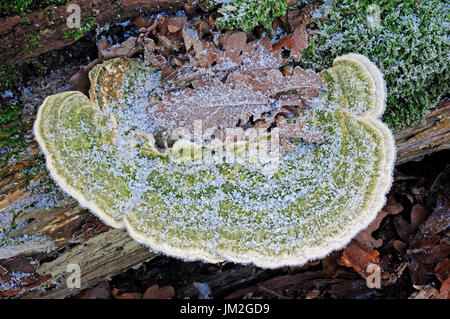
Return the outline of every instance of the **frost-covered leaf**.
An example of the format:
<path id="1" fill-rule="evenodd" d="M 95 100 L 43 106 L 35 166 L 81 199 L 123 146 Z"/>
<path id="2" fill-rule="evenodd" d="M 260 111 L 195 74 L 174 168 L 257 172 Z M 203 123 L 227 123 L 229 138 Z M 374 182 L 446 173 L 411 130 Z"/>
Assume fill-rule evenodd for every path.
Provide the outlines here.
<path id="1" fill-rule="evenodd" d="M 188 66 L 183 67 L 163 77 L 165 88 L 162 95 L 158 95 L 150 104 L 148 109 L 154 130 L 163 128 L 166 139 L 175 127 L 185 127 L 192 133 L 194 121 L 202 121 L 204 129 L 217 128 L 231 128 L 244 125 L 251 119 L 255 121 L 266 115 L 266 120 L 270 123 L 280 107 L 286 104 L 299 105 L 316 97 L 322 86 L 322 80 L 316 73 L 303 70 L 299 67 L 294 68 L 290 75 L 284 75 L 279 69 L 285 60 L 281 56 L 281 45 L 275 50 L 267 37 L 247 44 L 245 32 L 227 33 L 222 40 L 223 50 L 217 50 L 212 43 L 200 40 L 195 29 L 184 27 L 183 32 L 186 50 L 193 50 L 194 54 Z M 295 134 L 289 137 L 303 137 L 308 143 L 324 141 L 324 134 L 308 134 L 307 126 L 297 124 Z M 294 133 L 293 125 L 282 124 L 280 136 L 285 140 L 288 138 L 287 133 Z M 292 39 L 296 39 L 299 35 L 294 33 Z M 213 67 L 207 68 L 213 62 L 217 63 Z M 299 51 L 303 47 L 297 46 L 295 50 Z M 282 145 L 288 145 L 283 140 Z M 305 30 L 300 29 L 303 35 Z"/>

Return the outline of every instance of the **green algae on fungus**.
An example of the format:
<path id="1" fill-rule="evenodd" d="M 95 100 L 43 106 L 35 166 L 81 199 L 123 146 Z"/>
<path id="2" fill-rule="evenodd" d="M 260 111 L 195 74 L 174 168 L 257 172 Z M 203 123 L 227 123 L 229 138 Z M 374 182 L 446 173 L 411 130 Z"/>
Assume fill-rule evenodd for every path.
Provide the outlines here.
<path id="1" fill-rule="evenodd" d="M 132 238 L 156 251 L 188 260 L 215 262 L 226 260 L 272 268 L 287 265 L 300 265 L 312 259 L 320 258 L 344 246 L 373 220 L 385 202 L 385 195 L 391 185 L 395 151 L 394 139 L 389 129 L 380 120 L 385 104 L 385 88 L 381 72 L 363 55 L 350 54 L 335 59 L 333 66 L 320 74 L 324 83 L 323 92 L 309 108 L 303 109 L 301 115 L 314 128 L 326 134 L 326 142 L 309 145 L 298 139 L 295 151 L 281 152 L 275 166 L 270 159 L 263 161 L 206 162 L 197 160 L 203 149 L 210 147 L 191 140 L 179 140 L 170 148 L 162 150 L 156 144 L 147 110 L 149 95 L 160 90 L 161 72 L 146 65 L 139 59 L 118 58 L 99 65 L 90 72 L 91 85 L 90 98 L 78 92 L 65 92 L 48 97 L 40 107 L 34 128 L 34 133 L 45 155 L 52 176 L 62 188 L 109 225 L 119 228 L 126 228 Z M 235 159 L 248 156 L 254 144 L 264 148 L 263 141 L 273 137 L 274 129 L 256 140 L 223 153 L 232 152 Z M 177 160 L 180 150 L 187 150 L 189 155 L 181 161 Z"/>

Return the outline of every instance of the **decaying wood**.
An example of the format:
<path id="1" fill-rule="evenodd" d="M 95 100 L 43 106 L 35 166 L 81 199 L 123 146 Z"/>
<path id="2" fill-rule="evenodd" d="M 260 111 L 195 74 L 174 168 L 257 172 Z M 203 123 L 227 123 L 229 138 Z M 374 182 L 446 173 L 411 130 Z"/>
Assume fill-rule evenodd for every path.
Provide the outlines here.
<path id="1" fill-rule="evenodd" d="M 146 247 L 142 247 L 136 244 L 128 235 L 125 230 L 112 229 L 108 231 L 91 238 L 64 252 L 60 255 L 55 260 L 42 264 L 37 268 L 36 272 L 42 275 L 50 275 L 49 280 L 43 283 L 39 290 L 32 291 L 24 296 L 26 298 L 62 298 L 86 288 L 91 287 L 97 283 L 116 275 L 122 271 L 135 265 L 148 260 L 155 256 Z M 80 267 L 81 274 L 80 281 L 81 286 L 78 288 L 69 288 L 67 282 L 74 273 L 68 266 L 74 264 Z M 44 289 L 50 289 L 48 292 Z"/>
<path id="2" fill-rule="evenodd" d="M 19 214 L 15 220 L 18 224 L 28 221 L 25 227 L 9 233 L 8 238 L 12 239 L 27 236 L 33 238 L 20 244 L 0 245 L 0 265 L 7 269 L 8 261 L 20 255 L 28 257 L 40 264 L 35 271 L 42 282 L 39 289 L 23 289 L 23 297 L 39 297 L 58 298 L 68 296 L 117 274 L 134 265 L 155 257 L 147 248 L 137 245 L 127 234 L 124 230 L 112 229 L 106 226 L 86 210 L 82 208 L 72 199 L 67 199 L 60 202 L 60 207 L 32 210 L 25 214 Z M 20 201 L 24 201 L 31 196 L 30 191 L 26 186 L 31 181 L 25 182 L 20 178 L 20 170 L 24 166 L 16 165 L 0 171 L 1 181 L 7 180 L 8 183 L 0 187 L 0 194 L 8 196 L 0 198 L 0 217 L 4 216 L 9 212 L 8 208 Z M 73 273 L 67 267 L 72 264 L 80 266 L 81 276 L 81 287 L 73 289 L 66 286 L 67 279 Z M 3 295 L 0 288 L 0 297 L 8 297 L 8 295 Z M 33 143 L 32 148 L 37 148 L 37 144 Z"/>
<path id="3" fill-rule="evenodd" d="M 395 134 L 397 150 L 397 158 L 396 163 L 397 165 L 405 163 L 409 161 L 416 161 L 421 159 L 426 155 L 440 150 L 449 149 L 450 147 L 450 102 L 441 102 L 436 109 L 430 112 L 422 123 L 416 126 L 403 129 Z"/>

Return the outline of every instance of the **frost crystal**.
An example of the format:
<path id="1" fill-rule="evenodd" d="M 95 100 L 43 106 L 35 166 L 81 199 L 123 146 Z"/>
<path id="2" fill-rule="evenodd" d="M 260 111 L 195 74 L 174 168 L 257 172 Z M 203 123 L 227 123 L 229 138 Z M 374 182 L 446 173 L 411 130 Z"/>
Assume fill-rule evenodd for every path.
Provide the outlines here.
<path id="1" fill-rule="evenodd" d="M 161 123 L 154 123 L 147 110 L 150 97 L 159 95 L 161 88 L 161 74 L 137 59 L 114 59 L 96 67 L 90 73 L 91 84 L 90 99 L 78 92 L 66 92 L 47 97 L 39 110 L 34 129 L 35 135 L 46 157 L 47 164 L 52 176 L 63 189 L 112 227 L 126 227 L 131 237 L 157 251 L 188 260 L 215 262 L 226 260 L 272 268 L 287 265 L 299 265 L 342 247 L 373 220 L 385 202 L 385 195 L 391 184 L 395 150 L 392 134 L 380 120 L 385 104 L 385 89 L 381 73 L 368 59 L 359 55 L 351 54 L 336 59 L 333 67 L 320 73 L 325 91 L 299 114 L 307 128 L 325 134 L 326 140 L 319 144 L 308 144 L 301 138 L 293 140 L 294 150 L 280 152 L 276 167 L 271 160 L 249 161 L 241 159 L 252 158 L 251 151 L 265 147 L 263 142 L 254 139 L 231 149 L 225 148 L 225 155 L 231 155 L 232 161 L 219 162 L 198 160 L 205 148 L 213 148 L 213 141 L 178 139 L 173 146 L 162 149 L 157 146 L 155 127 L 164 126 L 164 118 L 160 118 Z M 268 130 L 262 139 L 270 139 L 276 132 Z M 179 161 L 180 151 L 189 151 L 183 161 Z M 177 96 L 178 103 L 183 103 L 182 97 Z"/>

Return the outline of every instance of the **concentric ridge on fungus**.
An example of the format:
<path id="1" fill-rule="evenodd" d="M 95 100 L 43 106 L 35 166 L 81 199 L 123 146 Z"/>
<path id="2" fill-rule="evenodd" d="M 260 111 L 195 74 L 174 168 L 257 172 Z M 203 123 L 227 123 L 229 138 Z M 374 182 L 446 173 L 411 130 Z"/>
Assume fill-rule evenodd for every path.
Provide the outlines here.
<path id="1" fill-rule="evenodd" d="M 276 169 L 268 174 L 263 174 L 266 163 L 203 163 L 189 160 L 181 162 L 173 161 L 175 151 L 160 152 L 156 146 L 151 124 L 147 116 L 148 96 L 158 90 L 161 74 L 138 59 L 118 58 L 99 65 L 90 72 L 91 85 L 90 99 L 79 92 L 65 92 L 47 97 L 40 108 L 34 126 L 35 136 L 45 156 L 50 174 L 62 188 L 109 225 L 116 228 L 126 228 L 132 238 L 156 251 L 188 260 L 201 260 L 212 262 L 227 260 L 240 263 L 251 263 L 267 268 L 303 264 L 309 260 L 323 257 L 332 251 L 343 247 L 360 231 L 370 224 L 384 204 L 385 196 L 391 185 L 395 153 L 394 139 L 390 131 L 380 118 L 384 110 L 386 90 L 380 70 L 362 55 L 350 54 L 335 59 L 333 66 L 321 73 L 325 90 L 310 107 L 301 112 L 310 127 L 327 135 L 325 143 L 309 145 L 300 140 L 295 151 L 283 153 Z M 178 147 L 193 146 L 197 150 L 207 147 L 179 139 Z M 236 157 L 244 156 L 248 150 L 244 147 Z"/>

